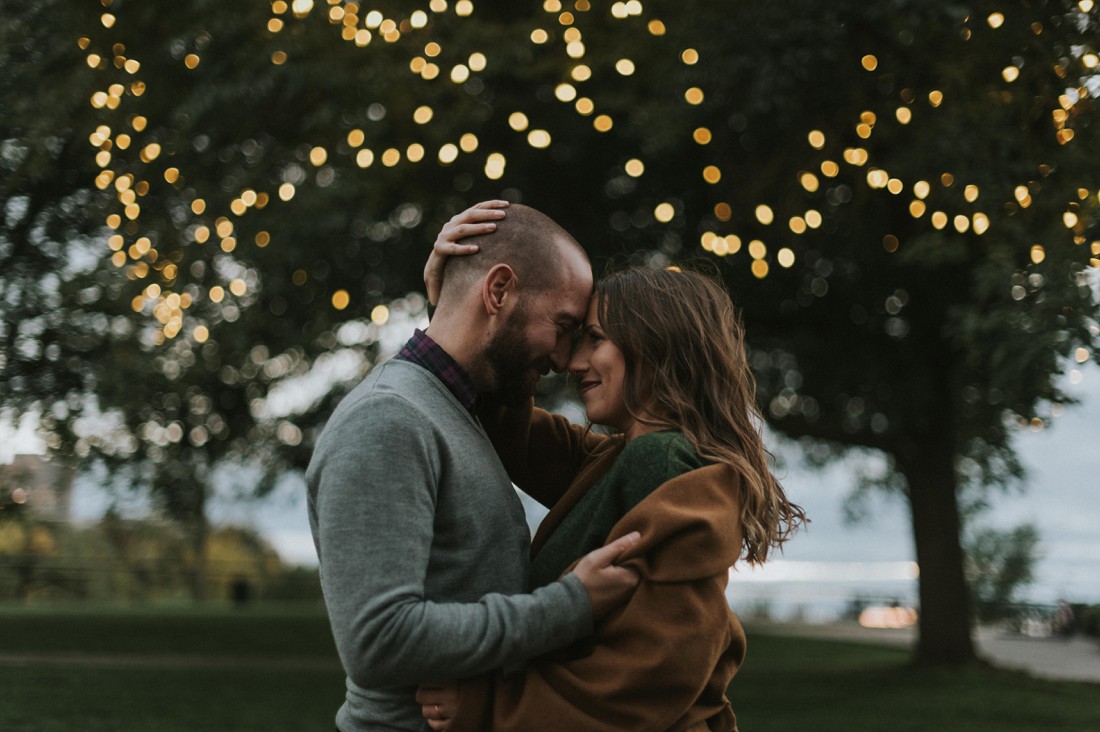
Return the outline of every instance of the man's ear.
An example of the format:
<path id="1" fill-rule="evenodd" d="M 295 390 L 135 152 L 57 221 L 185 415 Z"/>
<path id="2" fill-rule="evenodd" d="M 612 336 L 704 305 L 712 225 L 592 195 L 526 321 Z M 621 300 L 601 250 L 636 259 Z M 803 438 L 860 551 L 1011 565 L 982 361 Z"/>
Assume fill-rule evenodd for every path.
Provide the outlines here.
<path id="1" fill-rule="evenodd" d="M 509 298 L 514 298 L 517 284 L 515 272 L 509 265 L 501 263 L 493 267 L 487 274 L 483 280 L 482 289 L 482 294 L 484 306 L 488 315 L 496 315 L 504 308 Z"/>

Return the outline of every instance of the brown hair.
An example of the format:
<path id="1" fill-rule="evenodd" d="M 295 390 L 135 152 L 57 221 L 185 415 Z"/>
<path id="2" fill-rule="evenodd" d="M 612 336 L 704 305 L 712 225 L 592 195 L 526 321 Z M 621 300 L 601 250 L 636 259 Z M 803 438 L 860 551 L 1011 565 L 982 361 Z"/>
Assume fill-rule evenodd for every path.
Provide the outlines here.
<path id="1" fill-rule="evenodd" d="M 760 433 L 761 417 L 755 402 L 755 381 L 747 362 L 741 323 L 723 286 L 707 275 L 690 270 L 634 268 L 613 273 L 597 284 L 600 326 L 623 353 L 625 364 L 624 402 L 632 415 L 644 423 L 680 429 L 702 458 L 731 466 L 740 478 L 735 487 L 740 491 L 744 559 L 752 564 L 763 564 L 772 548 L 779 548 L 796 528 L 807 521 L 804 510 L 789 501 L 769 466 L 770 453 L 765 449 Z"/>

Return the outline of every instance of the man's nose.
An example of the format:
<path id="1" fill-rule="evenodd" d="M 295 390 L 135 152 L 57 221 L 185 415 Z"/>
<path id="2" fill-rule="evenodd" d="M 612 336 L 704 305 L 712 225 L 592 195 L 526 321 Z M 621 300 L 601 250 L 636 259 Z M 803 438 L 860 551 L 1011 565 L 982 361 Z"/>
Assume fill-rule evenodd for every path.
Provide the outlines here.
<path id="1" fill-rule="evenodd" d="M 566 370 L 570 360 L 570 340 L 564 338 L 559 340 L 554 351 L 550 356 L 550 361 L 553 372 L 560 373 Z"/>

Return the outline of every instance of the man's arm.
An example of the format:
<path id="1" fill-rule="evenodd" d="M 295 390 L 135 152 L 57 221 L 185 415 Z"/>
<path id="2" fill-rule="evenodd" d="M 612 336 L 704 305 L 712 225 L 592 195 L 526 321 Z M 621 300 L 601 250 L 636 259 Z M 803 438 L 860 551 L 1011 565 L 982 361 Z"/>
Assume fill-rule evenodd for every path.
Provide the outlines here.
<path id="1" fill-rule="evenodd" d="M 353 438 L 327 441 L 320 445 L 309 475 L 315 514 L 322 583 L 338 651 L 351 680 L 361 687 L 408 685 L 435 678 L 467 676 L 540 654 L 591 633 L 593 612 L 587 589 L 575 574 L 529 595 L 489 594 L 476 603 L 437 603 L 425 599 L 425 580 L 432 543 L 435 508 L 441 467 L 435 435 L 415 427 L 422 421 L 414 409 L 397 396 L 370 397 L 371 404 L 347 411 L 329 429 Z M 393 415 L 383 423 L 376 417 L 380 410 Z"/>

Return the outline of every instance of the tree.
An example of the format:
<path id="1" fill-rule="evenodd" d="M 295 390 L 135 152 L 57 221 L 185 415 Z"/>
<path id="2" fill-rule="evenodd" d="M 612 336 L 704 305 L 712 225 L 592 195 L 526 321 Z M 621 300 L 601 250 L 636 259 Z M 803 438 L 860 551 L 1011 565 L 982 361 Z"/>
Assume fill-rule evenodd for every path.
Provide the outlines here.
<path id="1" fill-rule="evenodd" d="M 1008 616 L 1008 607 L 1018 589 L 1030 583 L 1034 578 L 1034 567 L 1039 536 L 1034 525 L 1024 524 L 1006 532 L 987 528 L 977 532 L 972 538 L 967 553 L 967 574 L 973 597 L 984 619 L 999 619 Z"/>
<path id="2" fill-rule="evenodd" d="M 348 382 L 370 367 L 382 322 L 400 308 L 416 312 L 422 256 L 442 221 L 474 200 L 501 195 L 530 202 L 562 221 L 590 248 L 599 269 L 610 259 L 652 264 L 701 255 L 716 263 L 743 311 L 764 411 L 776 429 L 838 454 L 855 445 L 883 450 L 910 502 L 921 581 L 920 662 L 958 664 L 973 657 L 957 498 L 961 484 L 996 485 L 1020 476 L 1010 440 L 1017 420 L 1042 420 L 1066 398 L 1057 384 L 1067 358 L 1088 360 L 1096 347 L 1096 298 L 1086 274 L 1100 259 L 1097 237 L 1096 11 L 1091 1 L 1040 0 L 1006 10 L 990 3 L 718 2 L 516 3 L 431 0 L 425 10 L 402 3 L 282 2 L 232 9 L 211 1 L 175 5 L 114 3 L 62 13 L 58 2 L 42 1 L 8 11 L 0 68 L 27 69 L 3 81 L 2 154 L 7 220 L 0 232 L 5 402 L 21 410 L 38 403 L 58 448 L 148 468 L 145 477 L 176 515 L 190 517 L 200 538 L 207 472 L 220 461 L 259 454 L 271 474 L 305 462 L 318 426 L 343 386 L 298 405 L 280 400 L 280 385 L 343 364 Z M 109 435 L 87 430 L 88 393 L 117 422 Z"/>

